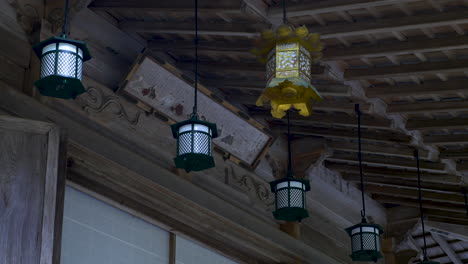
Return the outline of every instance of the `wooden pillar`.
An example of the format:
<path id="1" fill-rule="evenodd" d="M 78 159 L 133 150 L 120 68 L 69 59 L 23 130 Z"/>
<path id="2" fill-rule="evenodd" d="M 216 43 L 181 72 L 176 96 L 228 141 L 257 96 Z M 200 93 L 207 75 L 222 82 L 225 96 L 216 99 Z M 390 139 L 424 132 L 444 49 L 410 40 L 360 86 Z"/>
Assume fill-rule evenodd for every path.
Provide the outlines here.
<path id="1" fill-rule="evenodd" d="M 284 232 L 297 239 L 300 239 L 300 224 L 296 222 L 285 222 L 281 224 L 280 225 L 280 230 L 282 230 Z M 290 264 L 300 264 L 304 263 L 300 260 L 297 260 L 293 263 Z"/>
<path id="2" fill-rule="evenodd" d="M 393 237 L 389 237 L 391 238 L 384 238 L 382 241 L 382 251 L 384 256 L 385 264 L 395 264 L 400 263 L 396 261 L 396 256 L 394 252 L 395 246 L 395 238 Z"/>
<path id="3" fill-rule="evenodd" d="M 60 133 L 57 127 L 47 123 L 16 118 L 0 115 L 0 236 L 0 263 L 17 264 L 58 264 L 60 260 L 61 232 L 63 213 L 63 204 L 65 180 L 65 150 L 62 146 Z"/>

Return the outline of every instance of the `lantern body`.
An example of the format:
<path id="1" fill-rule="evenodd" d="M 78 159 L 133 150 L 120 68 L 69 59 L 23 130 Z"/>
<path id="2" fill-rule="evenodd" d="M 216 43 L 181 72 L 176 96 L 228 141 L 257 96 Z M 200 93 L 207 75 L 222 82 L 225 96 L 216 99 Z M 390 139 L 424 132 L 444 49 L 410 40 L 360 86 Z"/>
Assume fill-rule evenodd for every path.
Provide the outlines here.
<path id="1" fill-rule="evenodd" d="M 270 183 L 272 193 L 275 193 L 275 210 L 273 213 L 274 217 L 278 220 L 291 221 L 300 221 L 304 218 L 308 218 L 308 213 L 306 207 L 306 192 L 310 190 L 310 185 L 308 180 L 296 179 L 291 177 L 287 177 Z"/>
<path id="2" fill-rule="evenodd" d="M 295 29 L 289 26 L 283 25 L 277 29 L 276 35 L 272 32 L 264 32 L 263 37 L 264 41 L 259 48 L 252 51 L 260 57 L 261 61 L 266 64 L 266 73 L 267 85 L 264 91 L 257 101 L 257 106 L 262 106 L 266 103 L 270 102 L 272 117 L 281 118 L 285 116 L 286 111 L 292 107 L 298 109 L 300 114 L 308 117 L 311 113 L 311 104 L 312 100 L 321 100 L 321 97 L 317 91 L 311 83 L 311 66 L 321 55 L 322 46 L 320 42 L 318 34 L 309 34 L 307 28 L 301 27 Z"/>
<path id="3" fill-rule="evenodd" d="M 368 224 L 364 222 L 348 228 L 347 227 L 346 231 L 351 238 L 351 246 L 352 252 L 351 257 L 353 261 L 372 261 L 377 262 L 378 259 L 382 258 L 382 255 L 380 251 L 380 236 L 383 232 L 382 228 L 378 225 L 372 224 Z"/>
<path id="4" fill-rule="evenodd" d="M 53 37 L 33 46 L 34 51 L 41 61 L 41 70 L 40 79 L 34 83 L 42 95 L 66 99 L 74 98 L 80 94 L 86 92 L 81 82 L 82 74 L 83 62 L 89 60 L 91 57 L 85 43 L 61 37 Z"/>
<path id="5" fill-rule="evenodd" d="M 214 160 L 212 156 L 212 138 L 217 138 L 217 129 L 215 124 L 198 120 L 196 117 L 185 121 L 177 123 L 171 126 L 173 135 L 177 140 L 177 155 L 174 160 L 177 168 L 184 168 L 187 172 L 194 171 L 198 171 L 214 167 Z"/>

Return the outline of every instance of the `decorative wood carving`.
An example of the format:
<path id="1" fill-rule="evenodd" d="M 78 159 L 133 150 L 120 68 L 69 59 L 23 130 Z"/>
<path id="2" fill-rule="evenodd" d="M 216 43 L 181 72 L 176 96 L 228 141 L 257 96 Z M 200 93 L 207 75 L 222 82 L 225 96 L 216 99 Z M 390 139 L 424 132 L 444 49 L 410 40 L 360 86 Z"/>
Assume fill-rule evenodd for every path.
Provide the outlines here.
<path id="1" fill-rule="evenodd" d="M 139 111 L 132 117 L 128 114 L 126 110 L 120 101 L 120 98 L 115 96 L 105 95 L 98 87 L 89 86 L 86 93 L 79 97 L 79 100 L 82 105 L 83 110 L 89 113 L 91 111 L 95 113 L 99 113 L 109 108 L 114 114 L 120 118 L 122 118 L 128 122 L 133 125 L 137 125 L 139 121 L 140 116 L 144 112 Z"/>

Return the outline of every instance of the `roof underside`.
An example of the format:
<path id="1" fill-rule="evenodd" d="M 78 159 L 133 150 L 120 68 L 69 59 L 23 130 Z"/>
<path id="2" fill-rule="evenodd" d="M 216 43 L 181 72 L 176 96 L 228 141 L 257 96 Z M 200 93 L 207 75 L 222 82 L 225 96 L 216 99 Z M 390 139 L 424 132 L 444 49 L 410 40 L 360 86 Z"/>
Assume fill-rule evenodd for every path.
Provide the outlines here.
<path id="1" fill-rule="evenodd" d="M 324 160 L 327 168 L 341 172 L 344 179 L 353 182 L 359 181 L 359 169 L 357 163 L 357 125 L 353 104 L 360 103 L 363 114 L 363 160 L 366 179 L 366 191 L 376 200 L 388 207 L 401 206 L 418 208 L 416 163 L 413 157 L 414 145 L 420 149 L 423 192 L 423 204 L 426 215 L 433 220 L 464 225 L 468 225 L 462 192 L 463 174 L 468 171 L 468 0 L 358 0 L 338 1 L 288 0 L 288 21 L 295 26 L 306 25 L 311 32 L 319 32 L 326 46 L 322 61 L 312 69 L 315 85 L 324 98 L 322 102 L 314 104 L 314 114 L 308 118 L 292 115 L 294 138 L 311 137 L 322 138 L 334 152 Z M 266 122 L 273 128 L 285 128 L 285 120 L 272 119 L 268 109 L 255 107 L 255 102 L 265 85 L 265 68 L 249 51 L 260 31 L 281 24 L 281 0 L 237 0 L 221 1 L 201 0 L 199 17 L 200 53 L 199 77 L 200 82 L 232 103 L 247 111 L 253 117 Z M 146 40 L 151 51 L 162 56 L 170 57 L 178 68 L 188 76 L 193 76 L 194 47 L 193 42 L 194 31 L 193 0 L 149 1 L 96 0 L 88 7 L 134 37 Z M 457 240 L 446 241 L 464 263 L 468 262 L 468 244 Z M 433 259 L 445 263 L 457 263 L 443 252 L 433 253 Z"/>

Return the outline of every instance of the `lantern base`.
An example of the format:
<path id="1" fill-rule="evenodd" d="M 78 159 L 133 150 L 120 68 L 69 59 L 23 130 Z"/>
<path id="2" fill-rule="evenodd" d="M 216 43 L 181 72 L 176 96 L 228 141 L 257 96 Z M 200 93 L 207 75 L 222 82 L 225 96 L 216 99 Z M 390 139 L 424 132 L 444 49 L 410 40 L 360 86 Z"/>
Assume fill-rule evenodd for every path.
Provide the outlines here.
<path id="1" fill-rule="evenodd" d="M 367 262 L 371 261 L 376 262 L 381 258 L 383 257 L 379 251 L 371 250 L 360 250 L 362 251 L 357 251 L 353 253 L 350 255 L 353 261 Z"/>
<path id="2" fill-rule="evenodd" d="M 213 157 L 205 154 L 195 153 L 188 153 L 175 157 L 174 159 L 176 167 L 179 168 L 185 169 L 186 172 L 195 171 L 200 171 L 206 169 L 213 168 L 215 165 Z"/>
<path id="3" fill-rule="evenodd" d="M 65 99 L 75 99 L 79 95 L 86 91 L 83 85 L 79 79 L 66 77 L 56 75 L 52 75 L 41 79 L 35 82 L 35 85 L 39 91 L 43 96 L 55 97 Z"/>
<path id="4" fill-rule="evenodd" d="M 278 220 L 289 221 L 293 222 L 297 221 L 299 222 L 303 219 L 308 217 L 308 211 L 302 208 L 296 207 L 285 207 L 287 208 L 282 208 L 278 209 L 273 212 L 273 216 Z"/>

